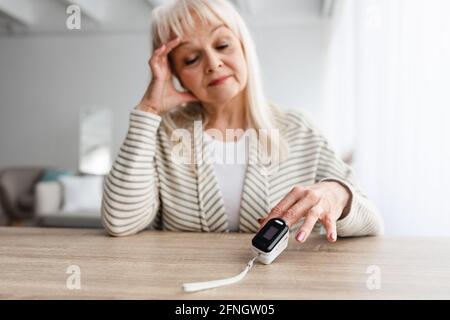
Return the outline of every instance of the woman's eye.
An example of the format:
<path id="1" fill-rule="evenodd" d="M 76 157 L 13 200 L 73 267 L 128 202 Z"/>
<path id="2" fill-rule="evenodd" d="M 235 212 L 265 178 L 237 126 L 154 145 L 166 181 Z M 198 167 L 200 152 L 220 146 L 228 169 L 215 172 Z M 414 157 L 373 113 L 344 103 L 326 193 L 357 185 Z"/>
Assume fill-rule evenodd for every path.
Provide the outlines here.
<path id="1" fill-rule="evenodd" d="M 190 65 L 196 62 L 198 58 L 199 57 L 194 57 L 196 58 L 186 60 L 184 61 L 185 65 Z M 220 45 L 216 47 L 216 49 L 221 50 L 222 50 L 228 47 L 228 44 L 222 44 L 224 45 Z"/>
<path id="2" fill-rule="evenodd" d="M 196 58 L 192 58 L 194 59 L 186 60 L 185 59 L 185 64 L 188 65 L 192 64 L 198 59 Z"/>

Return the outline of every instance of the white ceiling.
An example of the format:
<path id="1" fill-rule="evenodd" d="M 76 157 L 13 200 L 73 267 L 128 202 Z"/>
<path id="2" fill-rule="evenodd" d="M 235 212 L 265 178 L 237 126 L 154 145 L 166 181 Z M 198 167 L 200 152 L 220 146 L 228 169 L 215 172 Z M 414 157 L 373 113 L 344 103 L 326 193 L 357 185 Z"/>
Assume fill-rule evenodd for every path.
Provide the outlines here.
<path id="1" fill-rule="evenodd" d="M 80 33 L 105 32 L 147 32 L 150 24 L 150 13 L 154 6 L 164 2 L 174 0 L 0 0 L 0 35 L 32 35 L 67 32 L 66 23 L 67 16 L 66 9 L 71 4 L 79 5 L 81 9 L 81 29 L 75 32 Z M 331 16 L 336 0 L 231 0 L 236 6 L 248 23 L 255 25 L 266 25 L 305 24 L 320 23 L 327 20 Z"/>

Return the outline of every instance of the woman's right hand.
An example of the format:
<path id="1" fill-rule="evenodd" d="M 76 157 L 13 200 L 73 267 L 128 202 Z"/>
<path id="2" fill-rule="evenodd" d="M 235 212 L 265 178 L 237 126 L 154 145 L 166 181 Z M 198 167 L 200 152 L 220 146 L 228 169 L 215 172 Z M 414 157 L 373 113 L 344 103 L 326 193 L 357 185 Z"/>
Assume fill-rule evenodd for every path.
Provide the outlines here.
<path id="1" fill-rule="evenodd" d="M 152 73 L 152 79 L 141 101 L 137 107 L 137 109 L 154 113 L 159 114 L 180 105 L 183 106 L 186 102 L 198 101 L 198 99 L 192 94 L 188 92 L 181 92 L 175 89 L 172 79 L 172 73 L 169 65 L 168 54 L 180 43 L 180 38 L 178 37 L 156 49 L 149 61 L 149 65 Z"/>

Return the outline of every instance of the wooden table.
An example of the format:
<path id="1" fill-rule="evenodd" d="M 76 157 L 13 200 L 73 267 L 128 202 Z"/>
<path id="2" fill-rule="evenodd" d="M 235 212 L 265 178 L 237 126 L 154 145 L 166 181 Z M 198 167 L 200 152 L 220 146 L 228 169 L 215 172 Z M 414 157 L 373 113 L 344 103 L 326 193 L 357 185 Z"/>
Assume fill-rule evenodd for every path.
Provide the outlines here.
<path id="1" fill-rule="evenodd" d="M 232 276 L 240 272 L 251 256 L 250 249 L 251 234 L 221 234 L 158 232 L 146 231 L 134 236 L 119 238 L 108 237 L 103 230 L 2 227 L 0 231 L 0 299 L 40 299 L 45 298 L 68 299 L 122 298 L 141 299 L 392 299 L 431 298 L 450 299 L 450 238 L 434 238 L 374 237 L 339 239 L 337 243 L 331 245 L 318 235 L 300 246 L 292 237 L 286 251 L 271 265 L 256 264 L 244 280 L 234 285 L 193 293 L 185 293 L 180 289 L 183 282 L 203 281 Z M 81 289 L 68 289 L 66 283 L 71 274 L 65 273 L 72 264 L 80 268 Z M 368 277 L 375 286 L 370 290 L 367 285 Z M 382 286 L 376 290 L 377 278 Z"/>

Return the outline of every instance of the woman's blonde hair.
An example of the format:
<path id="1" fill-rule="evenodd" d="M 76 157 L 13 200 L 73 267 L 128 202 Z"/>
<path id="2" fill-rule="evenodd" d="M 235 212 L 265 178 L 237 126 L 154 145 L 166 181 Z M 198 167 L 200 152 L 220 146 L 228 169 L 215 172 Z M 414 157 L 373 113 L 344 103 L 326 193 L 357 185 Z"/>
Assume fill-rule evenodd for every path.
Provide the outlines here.
<path id="1" fill-rule="evenodd" d="M 252 128 L 256 130 L 262 148 L 265 152 L 264 157 L 270 162 L 283 160 L 287 156 L 288 148 L 281 135 L 274 140 L 270 134 L 271 130 L 277 130 L 275 118 L 281 114 L 280 108 L 274 104 L 268 101 L 264 93 L 263 85 L 257 53 L 250 32 L 243 19 L 231 3 L 226 0 L 176 0 L 155 8 L 152 12 L 152 25 L 151 30 L 153 51 L 163 44 L 171 40 L 171 34 L 182 38 L 186 32 L 191 32 L 195 27 L 194 14 L 198 17 L 202 23 L 206 24 L 218 19 L 231 29 L 240 40 L 242 46 L 247 65 L 248 81 L 245 91 L 245 100 L 247 128 Z"/>

